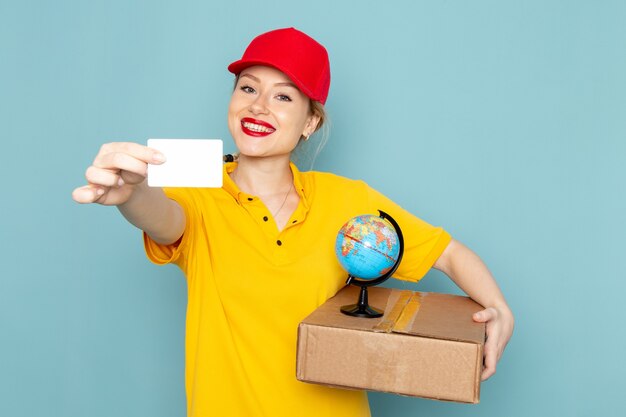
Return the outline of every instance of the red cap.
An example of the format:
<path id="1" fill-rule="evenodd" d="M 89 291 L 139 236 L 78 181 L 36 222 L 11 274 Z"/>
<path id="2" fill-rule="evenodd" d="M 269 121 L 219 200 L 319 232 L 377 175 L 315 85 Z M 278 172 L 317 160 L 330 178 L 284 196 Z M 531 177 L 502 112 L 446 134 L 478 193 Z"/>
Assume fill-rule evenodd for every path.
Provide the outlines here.
<path id="1" fill-rule="evenodd" d="M 330 83 L 330 65 L 327 51 L 322 45 L 304 33 L 293 28 L 285 28 L 267 32 L 256 37 L 248 46 L 241 59 L 230 64 L 227 69 L 236 75 L 248 67 L 256 65 L 265 65 L 273 67 L 286 74 L 304 94 L 313 100 L 325 104 L 328 94 Z"/>

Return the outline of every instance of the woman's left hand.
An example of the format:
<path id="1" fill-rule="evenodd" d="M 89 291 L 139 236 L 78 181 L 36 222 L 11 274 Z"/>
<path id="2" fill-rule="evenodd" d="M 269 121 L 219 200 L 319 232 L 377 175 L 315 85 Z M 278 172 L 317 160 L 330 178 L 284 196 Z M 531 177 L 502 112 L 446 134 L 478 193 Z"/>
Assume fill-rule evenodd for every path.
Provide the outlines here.
<path id="1" fill-rule="evenodd" d="M 507 307 L 501 308 L 490 307 L 473 314 L 473 320 L 482 323 L 486 323 L 486 342 L 484 346 L 484 366 L 482 374 L 482 381 L 486 380 L 496 372 L 497 363 L 502 355 L 507 344 L 512 335 L 514 326 L 514 320 L 513 315 Z"/>

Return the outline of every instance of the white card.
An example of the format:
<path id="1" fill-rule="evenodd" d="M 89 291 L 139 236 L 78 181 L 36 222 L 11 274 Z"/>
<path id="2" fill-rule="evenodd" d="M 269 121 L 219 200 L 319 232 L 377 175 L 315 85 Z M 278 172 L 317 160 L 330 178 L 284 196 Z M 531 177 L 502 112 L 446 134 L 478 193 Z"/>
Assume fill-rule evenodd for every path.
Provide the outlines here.
<path id="1" fill-rule="evenodd" d="M 159 165 L 149 164 L 147 172 L 148 185 L 152 187 L 210 187 L 217 188 L 222 186 L 223 160 L 223 141 L 218 139 L 148 139 L 147 146 L 161 152 L 166 157 L 166 162 Z"/>

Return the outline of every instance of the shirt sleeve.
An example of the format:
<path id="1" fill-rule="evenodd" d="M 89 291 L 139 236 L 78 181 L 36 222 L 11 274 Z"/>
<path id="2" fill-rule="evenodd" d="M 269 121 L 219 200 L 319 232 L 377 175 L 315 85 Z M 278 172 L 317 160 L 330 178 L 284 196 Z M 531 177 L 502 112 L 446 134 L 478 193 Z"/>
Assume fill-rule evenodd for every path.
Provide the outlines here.
<path id="1" fill-rule="evenodd" d="M 190 193 L 182 188 L 165 188 L 164 191 L 167 197 L 177 202 L 183 208 L 185 216 L 186 222 L 185 228 L 182 236 L 178 241 L 168 245 L 159 244 L 153 240 L 143 231 L 144 249 L 149 260 L 154 263 L 160 265 L 171 263 L 181 266 L 184 261 L 193 237 L 194 229 L 193 225 L 197 215 L 196 205 Z"/>
<path id="2" fill-rule="evenodd" d="M 369 200 L 372 211 L 382 210 L 391 216 L 399 225 L 404 238 L 404 251 L 402 260 L 393 277 L 398 279 L 416 282 L 422 279 L 434 264 L 451 241 L 451 236 L 442 228 L 431 225 L 410 213 L 376 190 L 369 188 Z"/>

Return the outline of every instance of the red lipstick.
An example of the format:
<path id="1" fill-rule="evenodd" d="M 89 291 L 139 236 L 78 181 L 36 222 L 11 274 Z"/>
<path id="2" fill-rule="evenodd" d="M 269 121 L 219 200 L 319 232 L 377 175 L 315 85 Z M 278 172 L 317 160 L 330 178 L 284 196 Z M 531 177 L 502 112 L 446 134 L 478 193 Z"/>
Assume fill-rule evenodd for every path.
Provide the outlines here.
<path id="1" fill-rule="evenodd" d="M 263 137 L 268 135 L 272 133 L 276 130 L 274 126 L 266 122 L 252 118 L 246 117 L 241 120 L 242 131 L 246 134 L 250 136 L 257 137 Z"/>

